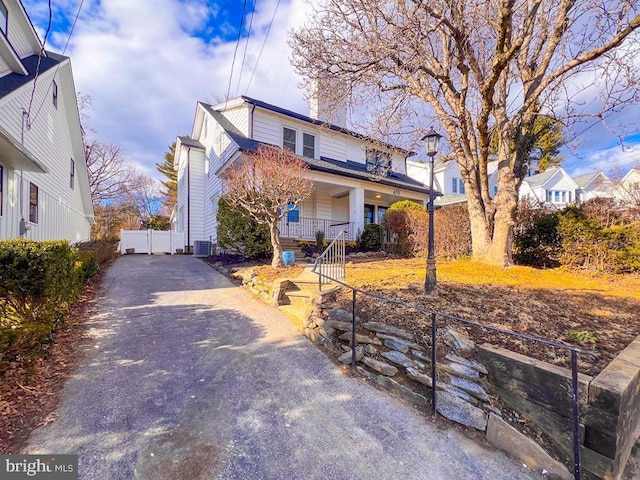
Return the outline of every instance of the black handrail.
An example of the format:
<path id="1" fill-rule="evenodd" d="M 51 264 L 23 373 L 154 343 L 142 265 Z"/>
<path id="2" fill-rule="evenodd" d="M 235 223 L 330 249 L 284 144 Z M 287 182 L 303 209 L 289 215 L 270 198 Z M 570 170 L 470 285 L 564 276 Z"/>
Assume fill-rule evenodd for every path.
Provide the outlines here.
<path id="1" fill-rule="evenodd" d="M 323 277 L 330 281 L 352 290 L 352 368 L 356 369 L 356 297 L 358 293 L 389 303 L 418 311 L 429 315 L 431 319 L 431 362 L 432 384 L 432 397 L 431 401 L 432 415 L 436 416 L 437 397 L 436 360 L 436 352 L 437 316 L 449 320 L 511 336 L 566 350 L 571 352 L 572 406 L 574 473 L 575 480 L 580 480 L 581 476 L 579 418 L 578 382 L 577 359 L 578 354 L 590 357 L 589 363 L 598 364 L 598 356 L 593 352 L 523 333 L 516 332 L 493 326 L 480 323 L 453 315 L 440 312 L 424 307 L 407 303 L 403 301 L 366 291 L 350 285 L 345 282 L 330 276 L 314 268 L 313 272 L 319 275 L 319 282 Z"/>

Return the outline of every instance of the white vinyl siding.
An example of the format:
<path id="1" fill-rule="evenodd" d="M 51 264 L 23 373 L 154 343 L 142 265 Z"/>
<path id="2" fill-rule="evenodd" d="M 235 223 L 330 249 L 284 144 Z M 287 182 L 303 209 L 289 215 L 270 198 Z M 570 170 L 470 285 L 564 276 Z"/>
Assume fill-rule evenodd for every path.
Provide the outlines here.
<path id="1" fill-rule="evenodd" d="M 324 130 L 326 131 L 320 131 L 319 138 L 319 148 L 322 156 L 337 160 L 344 161 L 346 160 L 346 142 L 344 136 L 335 132 Z"/>
<path id="2" fill-rule="evenodd" d="M 327 192 L 323 191 L 316 191 L 316 213 L 315 217 L 319 219 L 332 219 L 332 205 L 333 199 Z"/>
<path id="3" fill-rule="evenodd" d="M 242 105 L 242 106 L 223 112 L 223 115 L 244 135 L 248 137 L 250 136 L 249 127 L 249 114 L 250 110 L 247 105 Z"/>
<path id="4" fill-rule="evenodd" d="M 33 183 L 39 187 L 39 201 L 38 224 L 32 226 L 25 236 L 35 240 L 64 239 L 74 242 L 89 240 L 90 226 L 84 207 L 81 188 L 70 190 L 69 167 L 69 159 L 75 157 L 67 115 L 65 105 L 64 88 L 59 88 L 58 99 L 60 108 L 54 108 L 51 101 L 51 92 L 49 87 L 56 69 L 54 68 L 40 75 L 33 102 L 35 112 L 41 107 L 38 115 L 32 114 L 31 128 L 24 128 L 24 147 L 48 169 L 50 173 L 23 172 L 22 202 L 19 201 L 20 183 L 19 173 L 7 168 L 7 186 L 4 225 L 0 226 L 0 238 L 11 238 L 19 236 L 18 228 L 21 217 L 28 221 L 29 191 L 29 182 Z M 0 125 L 19 143 L 22 127 L 22 109 L 28 107 L 31 94 L 32 84 L 24 86 L 4 99 L 0 109 Z M 60 67 L 57 77 L 59 87 L 66 80 L 60 76 L 69 69 L 68 64 Z M 10 213 L 8 204 L 12 205 Z"/>
<path id="5" fill-rule="evenodd" d="M 268 114 L 264 111 L 258 108 L 254 109 L 253 128 L 253 139 L 262 142 L 274 145 L 282 145 L 282 129 L 280 121 L 277 117 Z"/>

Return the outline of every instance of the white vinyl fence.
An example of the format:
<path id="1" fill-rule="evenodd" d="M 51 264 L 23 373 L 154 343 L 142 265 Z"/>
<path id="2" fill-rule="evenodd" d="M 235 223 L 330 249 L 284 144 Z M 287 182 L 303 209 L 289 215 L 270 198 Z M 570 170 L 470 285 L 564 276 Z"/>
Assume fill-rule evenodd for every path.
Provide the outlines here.
<path id="1" fill-rule="evenodd" d="M 185 244 L 184 233 L 180 232 L 149 230 L 121 230 L 120 253 L 125 254 L 128 249 L 134 249 L 135 253 L 143 253 L 147 254 L 162 253 L 176 254 L 176 249 L 183 249 Z"/>

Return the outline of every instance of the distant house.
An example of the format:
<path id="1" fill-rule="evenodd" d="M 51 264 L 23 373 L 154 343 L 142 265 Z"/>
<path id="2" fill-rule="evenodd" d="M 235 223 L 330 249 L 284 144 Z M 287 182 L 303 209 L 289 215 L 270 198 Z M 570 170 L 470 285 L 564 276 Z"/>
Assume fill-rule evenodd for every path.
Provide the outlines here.
<path id="1" fill-rule="evenodd" d="M 555 208 L 560 209 L 577 202 L 578 198 L 579 185 L 566 172 L 562 167 L 556 166 L 552 166 L 543 172 L 527 177 L 523 179 L 519 192 L 519 199 L 528 201 L 532 204 L 550 208 Z"/>
<path id="2" fill-rule="evenodd" d="M 640 206 L 640 167 L 634 167 L 621 179 L 617 187 L 616 197 L 619 202 L 624 205 L 635 206 Z"/>
<path id="3" fill-rule="evenodd" d="M 90 192 L 74 82 L 69 58 L 42 50 L 42 45 L 21 2 L 17 0 L 0 0 L 0 239 L 21 237 L 38 240 L 63 239 L 73 242 L 88 240 L 94 216 Z"/>
<path id="4" fill-rule="evenodd" d="M 598 171 L 572 178 L 578 186 L 577 197 L 576 202 L 582 203 L 595 198 L 602 198 L 615 199 L 617 187 L 613 181 L 602 171 Z"/>
<path id="5" fill-rule="evenodd" d="M 434 163 L 434 189 L 443 195 L 437 197 L 435 201 L 435 206 L 443 206 L 466 202 L 467 200 L 465 185 L 461 176 L 459 168 L 455 160 L 442 161 L 437 159 Z M 409 176 L 428 186 L 430 179 L 430 163 L 426 163 L 421 161 L 413 161 L 407 160 L 407 171 Z M 497 192 L 497 161 L 488 163 L 489 187 L 490 194 L 493 198 Z"/>
<path id="6" fill-rule="evenodd" d="M 174 166 L 178 174 L 178 200 L 172 218 L 173 228 L 186 234 L 188 247 L 199 241 L 215 243 L 217 238 L 216 216 L 218 201 L 223 193 L 224 171 L 246 152 L 255 152 L 262 143 L 290 149 L 309 166 L 308 176 L 314 183 L 314 194 L 297 209 L 289 211 L 279 223 L 280 237 L 314 240 L 316 231 L 323 231 L 329 240 L 342 230 L 346 230 L 349 239 L 355 239 L 367 223 L 379 223 L 387 209 L 395 201 L 407 199 L 424 204 L 428 198 L 428 189 L 421 183 L 407 176 L 406 158 L 414 153 L 392 145 L 386 144 L 348 130 L 341 125 L 329 122 L 320 109 L 313 109 L 313 116 L 302 115 L 246 96 L 242 96 L 214 106 L 201 102 L 197 103 L 193 128 L 189 137 L 177 137 Z"/>

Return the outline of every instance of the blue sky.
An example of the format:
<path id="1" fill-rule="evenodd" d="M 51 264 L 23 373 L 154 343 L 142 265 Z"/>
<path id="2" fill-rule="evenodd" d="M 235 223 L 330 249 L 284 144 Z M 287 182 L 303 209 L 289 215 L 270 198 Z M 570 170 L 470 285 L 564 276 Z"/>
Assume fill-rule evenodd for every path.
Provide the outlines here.
<path id="1" fill-rule="evenodd" d="M 287 30 L 303 23 L 307 10 L 305 0 L 280 0 L 276 16 L 259 62 L 258 56 L 278 0 L 248 0 L 241 41 L 238 47 L 230 89 L 229 80 L 244 0 L 85 0 L 66 54 L 71 56 L 77 90 L 92 97 L 93 105 L 89 122 L 99 140 L 121 145 L 126 158 L 140 167 L 147 174 L 156 177 L 155 163 L 162 161 L 164 153 L 177 136 L 190 133 L 197 100 L 215 103 L 225 98 L 228 89 L 231 97 L 244 94 L 302 113 L 309 113 L 303 94 L 298 87 L 299 81 L 289 63 L 290 50 L 286 42 Z M 585 131 L 562 152 L 566 159 L 563 166 L 572 174 L 581 174 L 598 169 L 608 170 L 617 165 L 624 171 L 640 161 L 640 128 L 636 122 L 640 115 L 640 107 L 636 106 L 609 120 L 609 125 L 624 124 L 632 135 L 627 137 L 624 150 L 615 134 L 600 124 Z M 47 43 L 47 48 L 61 52 L 66 41 L 81 0 L 53 0 L 53 24 Z M 48 23 L 48 6 L 45 0 L 22 0 L 42 40 Z M 589 122 L 576 127 L 574 132 L 584 131 Z"/>

